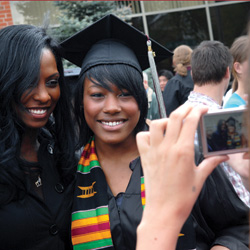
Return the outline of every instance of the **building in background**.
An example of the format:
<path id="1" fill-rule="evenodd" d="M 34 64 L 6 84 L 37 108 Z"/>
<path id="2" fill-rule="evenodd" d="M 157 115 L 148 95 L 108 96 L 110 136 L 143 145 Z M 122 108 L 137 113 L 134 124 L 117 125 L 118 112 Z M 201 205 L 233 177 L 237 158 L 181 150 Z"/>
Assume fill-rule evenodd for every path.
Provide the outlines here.
<path id="1" fill-rule="evenodd" d="M 10 3 L 9 1 L 0 1 L 0 29 L 6 26 L 13 25 L 13 21 L 12 14 L 11 10 Z"/>
<path id="2" fill-rule="evenodd" d="M 225 45 L 230 46 L 236 37 L 246 33 L 246 28 L 248 20 L 250 5 L 250 1 L 116 1 L 117 7 L 126 6 L 130 6 L 131 10 L 130 21 L 133 26 L 147 34 L 154 39 L 158 41 L 172 51 L 180 44 L 185 44 L 194 47 L 204 40 L 218 40 L 224 43 Z M 0 1 L 0 28 L 11 24 L 30 23 L 28 24 L 40 25 L 43 23 L 44 15 L 50 12 L 50 24 L 55 26 L 58 25 L 58 18 L 59 10 L 54 6 L 53 1 Z M 164 61 L 157 65 L 159 69 L 164 68 L 171 69 L 171 61 Z"/>

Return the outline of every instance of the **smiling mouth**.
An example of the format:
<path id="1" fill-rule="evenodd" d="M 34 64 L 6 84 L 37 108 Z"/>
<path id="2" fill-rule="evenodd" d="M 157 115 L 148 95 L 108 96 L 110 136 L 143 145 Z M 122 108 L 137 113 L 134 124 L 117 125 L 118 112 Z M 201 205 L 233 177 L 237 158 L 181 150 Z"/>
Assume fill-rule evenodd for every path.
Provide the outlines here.
<path id="1" fill-rule="evenodd" d="M 28 112 L 32 114 L 38 115 L 42 115 L 46 113 L 47 112 L 47 108 L 45 109 L 28 109 Z"/>
<path id="2" fill-rule="evenodd" d="M 111 121 L 113 122 L 109 121 L 110 122 L 105 121 L 101 121 L 100 120 L 101 124 L 112 127 L 119 125 L 125 122 L 126 121 Z"/>

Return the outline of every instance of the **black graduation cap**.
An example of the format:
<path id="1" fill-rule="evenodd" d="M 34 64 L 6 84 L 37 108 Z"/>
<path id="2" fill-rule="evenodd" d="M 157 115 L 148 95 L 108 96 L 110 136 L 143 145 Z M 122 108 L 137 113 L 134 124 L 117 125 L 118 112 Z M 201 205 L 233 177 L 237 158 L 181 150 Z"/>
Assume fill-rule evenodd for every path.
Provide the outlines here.
<path id="1" fill-rule="evenodd" d="M 134 67 L 140 71 L 149 68 L 147 43 L 148 37 L 140 31 L 111 14 L 99 20 L 93 24 L 72 36 L 61 43 L 63 50 L 63 57 L 73 63 L 82 68 L 83 73 L 90 68 L 97 65 L 110 64 L 127 64 Z M 152 48 L 156 55 L 155 60 L 156 63 L 172 56 L 172 52 L 167 49 L 152 39 L 150 39 L 152 43 Z"/>
<path id="2" fill-rule="evenodd" d="M 235 118 L 231 117 L 229 117 L 226 122 L 229 126 L 235 126 L 235 122 L 236 122 Z"/>

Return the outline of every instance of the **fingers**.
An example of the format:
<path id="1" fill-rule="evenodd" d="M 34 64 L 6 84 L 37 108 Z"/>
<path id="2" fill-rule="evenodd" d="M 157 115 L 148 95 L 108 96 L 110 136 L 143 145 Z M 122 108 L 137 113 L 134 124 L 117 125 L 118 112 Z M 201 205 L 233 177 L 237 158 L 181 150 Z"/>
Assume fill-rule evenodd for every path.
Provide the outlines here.
<path id="1" fill-rule="evenodd" d="M 177 142 L 176 141 L 178 140 L 181 129 L 182 129 L 183 121 L 192 109 L 192 106 L 188 105 L 183 105 L 181 106 L 173 112 L 171 114 L 169 118 L 168 124 L 168 128 L 166 132 L 166 137 L 168 141 L 168 143 L 172 144 Z"/>
<path id="2" fill-rule="evenodd" d="M 185 143 L 193 142 L 195 138 L 195 132 L 196 132 L 199 121 L 202 115 L 206 113 L 208 111 L 208 107 L 202 106 L 204 107 L 199 107 L 197 106 L 192 109 L 185 118 L 185 120 L 183 124 L 182 129 L 180 133 L 179 139 L 181 142 L 182 143 L 187 144 Z"/>
<path id="3" fill-rule="evenodd" d="M 149 149 L 150 145 L 150 134 L 151 133 L 145 131 L 137 133 L 136 137 L 137 145 L 140 155 L 144 155 Z"/>
<path id="4" fill-rule="evenodd" d="M 171 114 L 168 123 L 167 136 L 169 143 L 175 143 L 176 141 L 181 139 L 183 143 L 187 142 L 189 143 L 194 141 L 195 132 L 197 128 L 198 123 L 201 116 L 202 115 L 207 112 L 208 108 L 204 106 L 200 107 L 194 107 L 186 104 L 181 106 L 172 113 Z"/>
<path id="5" fill-rule="evenodd" d="M 163 119 L 155 120 L 151 122 L 150 131 L 150 143 L 152 146 L 156 146 L 160 144 L 162 141 L 164 137 L 165 132 L 167 127 L 168 122 L 168 118 Z"/>
<path id="6" fill-rule="evenodd" d="M 168 119 L 166 118 L 167 119 L 162 119 L 151 121 L 150 127 L 150 131 L 148 132 L 139 132 L 136 137 L 137 143 L 139 150 L 139 152 L 149 150 L 150 145 L 151 146 L 156 146 L 160 144 L 163 138 L 165 130 L 166 130 L 167 124 Z"/>

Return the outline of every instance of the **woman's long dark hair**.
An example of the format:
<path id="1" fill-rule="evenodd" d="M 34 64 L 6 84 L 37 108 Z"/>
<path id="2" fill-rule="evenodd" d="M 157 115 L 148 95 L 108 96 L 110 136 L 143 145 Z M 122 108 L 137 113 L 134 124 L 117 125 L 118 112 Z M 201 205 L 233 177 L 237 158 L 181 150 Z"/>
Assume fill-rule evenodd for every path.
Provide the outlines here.
<path id="1" fill-rule="evenodd" d="M 145 123 L 148 107 L 146 92 L 143 85 L 143 81 L 142 74 L 136 69 L 128 65 L 122 64 L 116 64 L 112 65 L 100 65 L 90 68 L 86 73 L 80 73 L 79 79 L 76 86 L 75 91 L 75 98 L 74 105 L 75 115 L 77 123 L 80 136 L 79 135 L 78 147 L 81 147 L 85 145 L 93 134 L 93 133 L 86 123 L 84 115 L 83 98 L 84 85 L 84 81 L 86 77 L 91 80 L 96 84 L 98 84 L 107 89 L 110 90 L 110 83 L 114 84 L 120 89 L 126 89 L 135 99 L 139 107 L 140 113 L 140 117 L 137 125 L 134 130 L 135 134 L 140 131 L 144 129 Z"/>
<path id="2" fill-rule="evenodd" d="M 58 70 L 60 75 L 59 82 L 61 93 L 60 98 L 53 113 L 54 119 L 53 132 L 51 125 L 48 129 L 53 134 L 56 145 L 58 149 L 57 154 L 58 160 L 63 163 L 60 167 L 61 174 L 66 173 L 72 166 L 72 162 L 74 157 L 75 143 L 75 136 L 71 114 L 71 102 L 67 96 L 69 92 L 64 80 L 64 75 L 59 48 L 56 42 L 51 39 L 46 33 L 44 29 L 29 25 L 13 25 L 0 30 L 0 185 L 8 185 L 10 190 L 12 190 L 12 198 L 17 195 L 19 190 L 25 189 L 23 174 L 18 165 L 17 158 L 19 154 L 21 141 L 22 129 L 20 125 L 13 109 L 13 103 L 19 105 L 22 94 L 29 88 L 37 85 L 40 75 L 40 61 L 43 48 L 50 49 L 54 55 L 56 60 Z"/>

